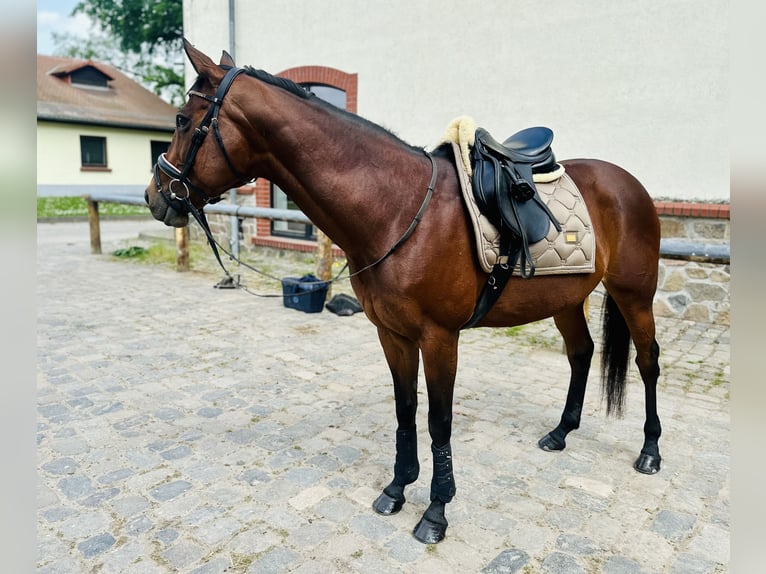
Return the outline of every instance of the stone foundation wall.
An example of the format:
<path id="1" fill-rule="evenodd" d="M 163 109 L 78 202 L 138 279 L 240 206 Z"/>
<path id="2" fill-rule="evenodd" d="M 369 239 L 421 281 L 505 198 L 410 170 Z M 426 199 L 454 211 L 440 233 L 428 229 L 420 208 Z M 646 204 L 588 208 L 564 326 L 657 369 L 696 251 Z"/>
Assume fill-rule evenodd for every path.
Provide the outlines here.
<path id="1" fill-rule="evenodd" d="M 730 263 L 712 263 L 663 258 L 660 262 L 658 288 L 655 298 L 654 311 L 659 316 L 680 318 L 704 323 L 730 324 L 730 303 L 729 296 L 730 274 Z M 662 238 L 686 239 L 708 244 L 729 244 L 731 231 L 729 219 L 717 218 L 661 215 Z"/>
<path id="2" fill-rule="evenodd" d="M 730 265 L 667 259 L 661 259 L 658 287 L 654 305 L 655 314 L 664 317 L 675 317 L 700 322 L 730 325 L 730 304 L 729 295 Z"/>

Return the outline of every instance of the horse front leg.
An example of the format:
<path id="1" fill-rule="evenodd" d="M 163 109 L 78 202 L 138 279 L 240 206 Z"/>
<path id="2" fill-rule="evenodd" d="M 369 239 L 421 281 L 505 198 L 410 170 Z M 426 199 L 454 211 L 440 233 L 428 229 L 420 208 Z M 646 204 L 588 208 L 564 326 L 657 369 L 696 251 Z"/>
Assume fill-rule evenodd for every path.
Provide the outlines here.
<path id="1" fill-rule="evenodd" d="M 416 344 L 390 331 L 379 328 L 378 333 L 393 380 L 397 422 L 396 441 L 396 454 L 393 479 L 373 503 L 373 509 L 380 514 L 390 515 L 400 511 L 405 501 L 404 488 L 415 481 L 419 475 L 419 464 L 417 450 L 416 414 L 418 404 L 417 399 L 417 382 L 419 359 L 419 352 Z"/>
<path id="2" fill-rule="evenodd" d="M 450 445 L 454 386 L 457 363 L 457 355 L 458 333 L 444 332 L 427 337 L 425 343 L 421 345 L 428 393 L 429 405 L 428 419 L 433 459 L 433 471 L 430 490 L 430 505 L 413 531 L 415 538 L 421 542 L 428 544 L 436 544 L 445 538 L 448 522 L 445 515 L 445 507 L 452 499 L 456 492 L 453 470 L 451 443 Z"/>

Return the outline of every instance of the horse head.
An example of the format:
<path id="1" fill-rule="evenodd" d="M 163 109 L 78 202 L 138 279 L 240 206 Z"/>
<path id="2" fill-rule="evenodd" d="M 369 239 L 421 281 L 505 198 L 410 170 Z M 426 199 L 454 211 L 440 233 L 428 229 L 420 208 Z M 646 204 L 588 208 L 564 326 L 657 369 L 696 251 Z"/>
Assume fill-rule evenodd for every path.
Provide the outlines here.
<path id="1" fill-rule="evenodd" d="M 248 155 L 244 132 L 240 127 L 244 119 L 236 106 L 223 101 L 236 77 L 245 70 L 236 67 L 231 56 L 225 50 L 218 65 L 184 39 L 185 52 L 198 76 L 188 94 L 188 99 L 176 116 L 176 127 L 168 151 L 157 158 L 152 179 L 145 193 L 145 199 L 153 216 L 169 226 L 180 227 L 186 226 L 191 209 L 201 209 L 208 203 L 217 201 L 224 192 L 231 188 L 238 187 L 251 180 L 251 176 L 246 175 Z"/>

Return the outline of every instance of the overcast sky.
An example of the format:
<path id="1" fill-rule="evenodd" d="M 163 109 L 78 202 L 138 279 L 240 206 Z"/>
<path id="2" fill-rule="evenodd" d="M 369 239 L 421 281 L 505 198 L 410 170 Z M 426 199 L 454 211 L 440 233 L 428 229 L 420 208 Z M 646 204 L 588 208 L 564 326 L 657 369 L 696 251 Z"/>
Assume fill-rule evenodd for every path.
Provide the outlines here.
<path id="1" fill-rule="evenodd" d="M 71 17 L 71 13 L 78 0 L 37 0 L 37 54 L 52 55 L 54 48 L 51 33 L 55 31 L 85 36 L 90 29 L 90 20 L 82 15 Z"/>

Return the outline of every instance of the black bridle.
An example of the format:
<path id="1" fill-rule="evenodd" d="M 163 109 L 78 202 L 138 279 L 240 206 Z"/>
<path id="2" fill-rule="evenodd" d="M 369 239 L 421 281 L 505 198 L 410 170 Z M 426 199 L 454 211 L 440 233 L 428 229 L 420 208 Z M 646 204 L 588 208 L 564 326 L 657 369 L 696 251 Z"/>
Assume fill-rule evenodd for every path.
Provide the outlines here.
<path id="1" fill-rule="evenodd" d="M 189 148 L 184 159 L 183 166 L 180 170 L 168 160 L 165 153 L 160 154 L 153 170 L 156 190 L 167 204 L 180 214 L 192 214 L 197 218 L 196 210 L 191 203 L 190 196 L 192 191 L 202 198 L 203 205 L 219 201 L 221 197 L 213 198 L 209 197 L 203 190 L 189 181 L 188 175 L 192 168 L 197 154 L 212 126 L 216 141 L 231 171 L 241 181 L 240 186 L 252 179 L 240 173 L 234 166 L 227 152 L 220 134 L 218 120 L 218 114 L 224 98 L 235 78 L 246 70 L 240 68 L 230 67 L 212 97 L 197 91 L 189 90 L 188 95 L 199 97 L 207 101 L 211 104 L 199 125 L 195 128 Z M 160 171 L 171 179 L 166 190 L 163 189 L 160 179 Z"/>

